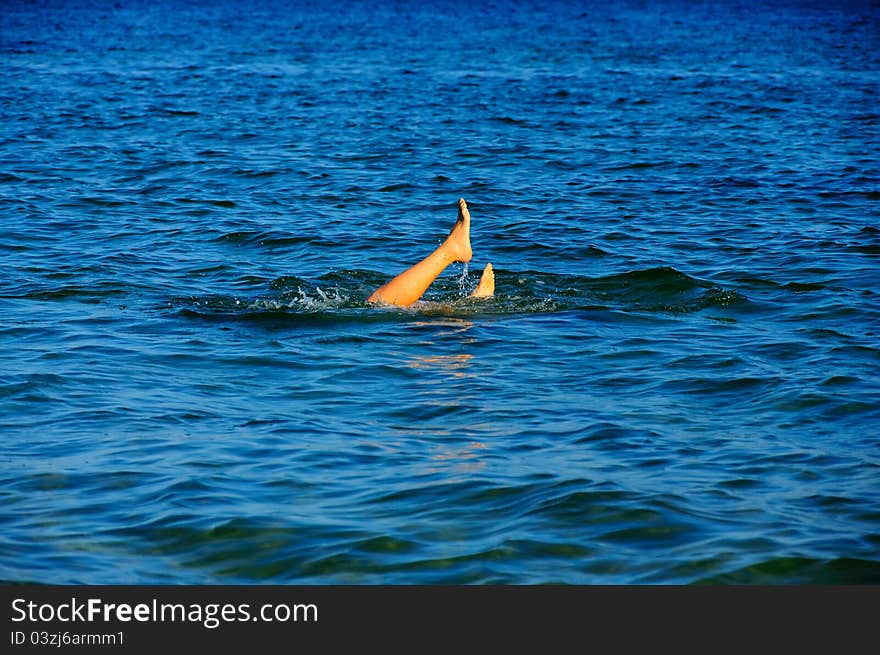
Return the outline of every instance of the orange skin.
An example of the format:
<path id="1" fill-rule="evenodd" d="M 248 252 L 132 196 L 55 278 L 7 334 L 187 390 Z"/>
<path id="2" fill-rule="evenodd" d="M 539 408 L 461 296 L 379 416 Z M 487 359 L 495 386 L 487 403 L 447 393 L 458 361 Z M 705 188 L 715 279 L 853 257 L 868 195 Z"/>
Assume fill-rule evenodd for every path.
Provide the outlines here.
<path id="1" fill-rule="evenodd" d="M 375 290 L 368 298 L 368 302 L 400 306 L 407 306 L 416 302 L 446 267 L 453 262 L 469 262 L 472 257 L 469 231 L 470 227 L 470 214 L 465 200 L 461 198 L 458 203 L 458 216 L 455 224 L 443 243 L 424 259 Z M 487 264 L 477 288 L 470 296 L 475 297 L 491 297 L 494 292 L 494 275 L 491 264 Z"/>

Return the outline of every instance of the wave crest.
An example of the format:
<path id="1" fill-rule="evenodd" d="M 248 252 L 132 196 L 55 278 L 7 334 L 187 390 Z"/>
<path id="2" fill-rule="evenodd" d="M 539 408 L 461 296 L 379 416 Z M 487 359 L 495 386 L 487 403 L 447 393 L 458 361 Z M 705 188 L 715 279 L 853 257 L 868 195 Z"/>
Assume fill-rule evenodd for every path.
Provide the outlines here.
<path id="1" fill-rule="evenodd" d="M 473 299 L 468 297 L 478 278 L 465 267 L 460 275 L 440 277 L 420 301 L 409 308 L 380 308 L 387 313 L 410 313 L 454 315 L 543 313 L 584 309 L 603 309 L 634 312 L 690 313 L 712 308 L 722 308 L 744 302 L 745 298 L 741 293 L 685 274 L 672 267 L 650 268 L 597 278 L 530 271 L 520 272 L 496 269 L 496 297 L 489 299 Z M 216 295 L 173 299 L 172 304 L 188 314 L 215 316 L 244 317 L 269 313 L 277 315 L 322 314 L 329 316 L 362 316 L 368 311 L 375 312 L 376 308 L 365 301 L 368 295 L 388 277 L 372 271 L 336 271 L 324 275 L 313 281 L 293 276 L 277 278 L 269 284 L 270 294 L 250 298 Z"/>

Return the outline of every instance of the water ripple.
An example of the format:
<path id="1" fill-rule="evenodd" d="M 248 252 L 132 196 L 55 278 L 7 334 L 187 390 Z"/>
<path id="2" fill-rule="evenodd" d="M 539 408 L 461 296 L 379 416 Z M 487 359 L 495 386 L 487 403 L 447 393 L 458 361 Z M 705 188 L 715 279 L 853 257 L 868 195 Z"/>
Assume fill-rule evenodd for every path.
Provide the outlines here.
<path id="1" fill-rule="evenodd" d="M 876 11 L 768 3 L 751 12 L 723 4 L 639 6 L 626 2 L 589 9 L 521 0 L 497 6 L 375 3 L 342 11 L 316 3 L 171 4 L 164 1 L 104 11 L 90 5 L 5 3 L 2 18 L 0 256 L 6 265 L 0 288 L 0 376 L 2 581 L 67 583 L 870 583 L 878 581 L 878 288 Z M 471 206 L 473 261 L 451 266 L 413 308 L 373 307 L 364 302 L 374 288 L 430 252 L 448 232 L 461 195 Z M 486 261 L 497 271 L 494 299 L 468 299 Z M 457 34 L 455 48 L 433 34 Z"/>

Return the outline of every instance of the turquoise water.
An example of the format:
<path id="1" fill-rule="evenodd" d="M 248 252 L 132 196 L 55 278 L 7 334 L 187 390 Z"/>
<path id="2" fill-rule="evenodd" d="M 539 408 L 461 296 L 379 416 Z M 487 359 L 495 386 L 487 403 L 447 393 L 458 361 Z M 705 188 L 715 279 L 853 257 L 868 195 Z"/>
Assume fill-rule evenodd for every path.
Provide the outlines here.
<path id="1" fill-rule="evenodd" d="M 880 303 L 880 132 L 880 16 L 875 5 L 808 3 L 396 3 L 166 2 L 4 4 L 0 16 L 0 257 L 6 272 L 0 285 L 0 580 L 49 583 L 880 583 Z M 474 261 L 449 267 L 418 306 L 376 309 L 363 301 L 374 288 L 435 248 L 453 223 L 459 196 L 471 205 Z M 496 267 L 497 297 L 479 303 L 465 297 L 488 260 Z"/>

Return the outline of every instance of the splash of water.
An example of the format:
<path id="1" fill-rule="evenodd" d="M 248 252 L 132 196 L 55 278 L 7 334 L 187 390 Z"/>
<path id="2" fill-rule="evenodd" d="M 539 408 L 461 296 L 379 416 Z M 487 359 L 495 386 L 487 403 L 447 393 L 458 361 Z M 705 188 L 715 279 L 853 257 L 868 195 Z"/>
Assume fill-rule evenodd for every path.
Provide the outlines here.
<path id="1" fill-rule="evenodd" d="M 469 294 L 469 289 L 470 285 L 469 270 L 469 265 L 466 261 L 463 265 L 462 272 L 457 281 L 458 286 L 460 295 L 464 296 Z"/>

